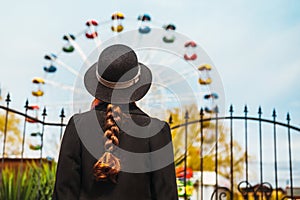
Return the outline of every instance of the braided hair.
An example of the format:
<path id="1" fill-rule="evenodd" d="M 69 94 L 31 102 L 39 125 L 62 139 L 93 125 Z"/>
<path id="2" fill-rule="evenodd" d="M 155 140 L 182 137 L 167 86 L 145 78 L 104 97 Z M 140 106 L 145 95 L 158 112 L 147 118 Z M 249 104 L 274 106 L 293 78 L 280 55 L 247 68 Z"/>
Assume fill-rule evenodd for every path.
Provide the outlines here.
<path id="1" fill-rule="evenodd" d="M 118 137 L 120 132 L 119 128 L 117 125 L 121 120 L 121 115 L 122 113 L 120 107 L 116 105 L 108 104 L 107 107 L 106 112 L 105 123 L 104 130 L 105 128 L 104 136 L 106 139 L 104 146 L 105 151 L 104 153 L 95 164 L 93 168 L 94 170 L 94 175 L 97 181 L 103 181 L 110 180 L 114 183 L 118 182 L 117 181 L 117 176 L 121 169 L 120 162 L 119 158 L 112 154 L 114 150 L 114 145 L 118 146 L 119 145 L 119 141 Z"/>

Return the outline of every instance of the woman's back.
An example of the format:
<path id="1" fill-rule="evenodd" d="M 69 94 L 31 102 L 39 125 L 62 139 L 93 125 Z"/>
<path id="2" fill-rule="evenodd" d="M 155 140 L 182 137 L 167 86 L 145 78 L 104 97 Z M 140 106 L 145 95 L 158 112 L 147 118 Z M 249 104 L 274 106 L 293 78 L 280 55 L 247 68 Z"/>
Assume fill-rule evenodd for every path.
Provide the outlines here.
<path id="1" fill-rule="evenodd" d="M 103 199 L 118 200 L 152 199 L 173 200 L 178 199 L 176 186 L 170 130 L 168 125 L 164 122 L 150 117 L 143 112 L 133 103 L 121 108 L 124 117 L 119 125 L 120 131 L 118 138 L 119 144 L 117 148 L 112 153 L 120 159 L 121 169 L 117 176 L 116 183 L 108 180 L 104 181 L 96 181 L 93 171 L 94 165 L 97 161 L 99 157 L 105 153 L 105 136 L 104 138 L 107 103 L 100 103 L 94 110 L 73 116 L 70 120 L 63 138 L 57 173 L 57 178 L 54 195 L 54 199 Z"/>

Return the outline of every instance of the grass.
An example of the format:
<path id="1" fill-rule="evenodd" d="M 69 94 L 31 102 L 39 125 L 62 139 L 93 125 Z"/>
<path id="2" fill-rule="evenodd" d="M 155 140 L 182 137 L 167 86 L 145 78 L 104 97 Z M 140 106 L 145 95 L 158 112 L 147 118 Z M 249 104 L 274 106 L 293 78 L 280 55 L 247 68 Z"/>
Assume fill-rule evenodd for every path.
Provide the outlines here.
<path id="1" fill-rule="evenodd" d="M 1 176 L 0 191 L 0 199 L 11 200 L 37 200 L 35 199 L 43 200 L 47 200 L 51 199 L 52 194 L 55 180 L 56 166 L 54 162 L 51 163 L 47 162 L 43 162 L 41 166 L 34 162 L 30 162 L 23 166 L 23 168 L 20 164 L 18 168 L 14 168 L 9 166 L 5 166 L 2 170 Z"/>

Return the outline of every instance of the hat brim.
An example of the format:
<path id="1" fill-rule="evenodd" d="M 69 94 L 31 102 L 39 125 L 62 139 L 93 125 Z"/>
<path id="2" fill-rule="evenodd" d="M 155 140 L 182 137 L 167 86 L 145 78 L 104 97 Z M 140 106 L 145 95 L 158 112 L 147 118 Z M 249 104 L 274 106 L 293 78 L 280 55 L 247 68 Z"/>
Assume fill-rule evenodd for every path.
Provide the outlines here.
<path id="1" fill-rule="evenodd" d="M 134 102 L 139 100 L 144 97 L 150 88 L 152 81 L 152 74 L 149 68 L 140 62 L 139 64 L 141 72 L 139 79 L 135 84 L 127 88 L 119 89 L 109 88 L 101 84 L 96 77 L 97 63 L 95 63 L 89 68 L 85 74 L 84 79 L 84 84 L 87 90 L 92 96 L 105 102 L 116 104 L 124 104 Z"/>

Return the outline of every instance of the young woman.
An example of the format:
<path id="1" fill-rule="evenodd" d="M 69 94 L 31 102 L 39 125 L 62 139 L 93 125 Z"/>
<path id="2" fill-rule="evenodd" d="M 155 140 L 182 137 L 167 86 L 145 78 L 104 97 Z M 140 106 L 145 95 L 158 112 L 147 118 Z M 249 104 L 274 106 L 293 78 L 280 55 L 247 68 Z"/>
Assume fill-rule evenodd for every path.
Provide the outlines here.
<path id="1" fill-rule="evenodd" d="M 138 62 L 135 52 L 128 46 L 117 44 L 104 49 L 101 53 L 97 62 L 88 69 L 84 78 L 85 87 L 89 93 L 95 97 L 91 111 L 74 115 L 69 121 L 62 140 L 57 170 L 53 199 L 60 200 L 78 199 L 83 200 L 172 200 L 178 199 L 170 129 L 167 123 L 150 117 L 136 106 L 135 102 L 143 98 L 151 86 L 152 76 L 150 69 L 143 64 Z"/>

